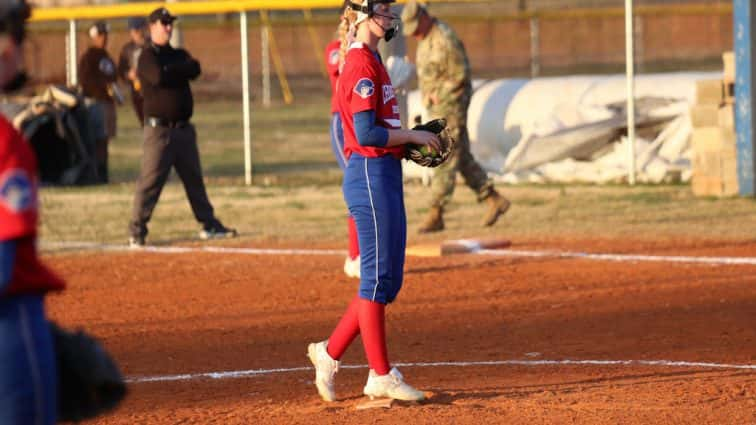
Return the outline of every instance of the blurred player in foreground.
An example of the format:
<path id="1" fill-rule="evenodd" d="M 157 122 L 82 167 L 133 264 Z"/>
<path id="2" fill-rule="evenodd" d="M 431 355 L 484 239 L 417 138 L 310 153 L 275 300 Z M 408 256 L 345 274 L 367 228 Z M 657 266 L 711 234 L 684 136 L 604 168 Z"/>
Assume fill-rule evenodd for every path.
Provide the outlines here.
<path id="1" fill-rule="evenodd" d="M 0 116 L 0 316 L 0 424 L 52 424 L 56 422 L 57 406 L 57 379 L 52 337 L 45 315 L 44 298 L 46 293 L 63 289 L 65 283 L 39 262 L 36 248 L 38 209 L 38 180 L 36 160 L 31 147 L 4 117 Z M 20 88 L 24 81 L 22 49 L 26 20 L 30 13 L 25 0 L 0 1 L 0 86 L 4 94 Z"/>
<path id="2" fill-rule="evenodd" d="M 396 30 L 397 17 L 391 13 L 390 4 L 395 0 L 353 0 L 345 11 L 341 25 L 346 29 L 342 42 L 343 67 L 339 77 L 337 93 L 338 109 L 342 120 L 345 144 L 344 151 L 348 160 L 343 183 L 344 198 L 356 223 L 361 254 L 361 279 L 358 291 L 328 340 L 308 345 L 308 355 L 316 370 L 315 382 L 320 396 L 327 401 L 335 400 L 334 379 L 339 367 L 339 360 L 357 335 L 361 335 L 370 370 L 363 392 L 366 396 L 406 400 L 422 400 L 425 394 L 406 384 L 398 370 L 390 366 L 387 353 L 385 330 L 385 306 L 395 299 L 402 285 L 406 238 L 406 217 L 404 205 L 401 162 L 407 142 L 439 150 L 439 139 L 430 132 L 401 129 L 399 110 L 391 82 L 376 49 L 381 38 L 391 39 Z"/>
<path id="3" fill-rule="evenodd" d="M 341 118 L 338 111 L 337 96 L 337 84 L 341 68 L 341 63 L 340 56 L 342 32 L 348 30 L 339 25 L 339 32 L 338 37 L 327 45 L 325 51 L 325 57 L 326 67 L 329 78 L 331 90 L 331 111 L 332 115 L 330 133 L 332 150 L 339 166 L 343 173 L 346 169 L 347 161 L 344 151 L 344 139 Z M 344 271 L 347 276 L 356 278 L 360 278 L 360 256 L 358 240 L 355 222 L 353 217 L 350 214 L 347 218 L 348 230 L 348 254 L 344 264 Z M 344 9 L 349 6 L 350 1 L 346 0 L 340 10 L 343 14 Z"/>

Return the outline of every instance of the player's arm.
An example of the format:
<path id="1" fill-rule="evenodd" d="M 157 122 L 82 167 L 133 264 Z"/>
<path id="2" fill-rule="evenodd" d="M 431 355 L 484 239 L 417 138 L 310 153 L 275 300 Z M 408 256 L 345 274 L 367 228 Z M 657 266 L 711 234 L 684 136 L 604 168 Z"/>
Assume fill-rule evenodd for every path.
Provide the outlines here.
<path id="1" fill-rule="evenodd" d="M 179 50 L 182 55 L 182 60 L 176 63 L 169 64 L 164 67 L 165 71 L 171 78 L 193 80 L 197 78 L 201 73 L 201 68 L 199 62 L 188 54 L 185 50 L 181 49 Z"/>
<path id="2" fill-rule="evenodd" d="M 121 50 L 119 56 L 117 67 L 117 74 L 124 82 L 129 82 L 128 74 L 131 68 L 130 63 L 130 50 L 132 50 L 125 45 Z"/>
<path id="3" fill-rule="evenodd" d="M 137 75 L 140 81 L 145 82 L 153 86 L 161 85 L 165 80 L 160 64 L 159 64 L 154 50 L 150 48 L 145 48 L 139 58 L 137 69 Z"/>
<path id="4" fill-rule="evenodd" d="M 0 297 L 5 292 L 10 283 L 13 273 L 13 267 L 15 262 L 16 252 L 16 244 L 15 240 L 5 240 L 0 242 Z"/>
<path id="5" fill-rule="evenodd" d="M 427 145 L 435 150 L 440 149 L 440 144 L 437 136 L 431 132 L 399 129 L 388 129 L 376 124 L 375 113 L 372 109 L 353 114 L 355 133 L 358 143 L 362 146 L 385 147 L 391 147 L 409 143 L 421 145 Z"/>

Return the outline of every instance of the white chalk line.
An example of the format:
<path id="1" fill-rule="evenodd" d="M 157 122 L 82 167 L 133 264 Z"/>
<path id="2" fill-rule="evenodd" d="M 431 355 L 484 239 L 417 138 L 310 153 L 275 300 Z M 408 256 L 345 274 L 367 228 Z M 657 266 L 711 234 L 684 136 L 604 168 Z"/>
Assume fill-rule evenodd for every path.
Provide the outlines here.
<path id="1" fill-rule="evenodd" d="M 507 257 L 564 258 L 586 259 L 590 260 L 624 262 L 662 262 L 719 265 L 756 265 L 756 257 L 724 257 L 692 256 L 666 256 L 631 254 L 594 253 L 564 251 L 542 250 L 482 249 L 469 243 L 470 254 Z M 196 252 L 234 254 L 263 255 L 276 255 L 341 256 L 346 255 L 346 250 L 318 249 L 278 249 L 256 248 L 240 248 L 215 246 L 193 247 L 179 247 L 147 246 L 139 248 L 131 248 L 126 245 L 103 244 L 92 242 L 43 242 L 41 247 L 52 249 L 82 249 L 108 251 L 165 253 L 192 253 Z"/>
<path id="2" fill-rule="evenodd" d="M 756 370 L 756 365 L 730 364 L 661 360 L 567 360 L 512 360 L 490 361 L 453 362 L 430 362 L 394 363 L 393 366 L 404 367 L 464 367 L 487 366 L 568 366 L 572 365 L 579 366 L 639 366 L 673 368 L 693 368 L 747 370 Z M 293 367 L 289 368 L 257 369 L 232 371 L 185 374 L 129 377 L 125 382 L 132 383 L 142 383 L 180 381 L 207 379 L 213 380 L 247 378 L 282 373 L 287 373 L 311 371 L 313 367 Z M 367 369 L 368 365 L 342 365 L 338 367 L 346 369 Z"/>
<path id="3" fill-rule="evenodd" d="M 662 262 L 685 263 L 693 263 L 723 265 L 756 265 L 756 258 L 752 257 L 713 257 L 681 256 L 665 256 L 630 254 L 609 254 L 578 252 L 542 251 L 532 251 L 503 249 L 489 250 L 481 249 L 474 253 L 481 255 L 519 257 L 570 258 L 578 258 L 603 261 L 630 262 Z"/>
<path id="4" fill-rule="evenodd" d="M 220 247 L 215 246 L 193 247 L 167 246 L 147 246 L 136 248 L 132 248 L 127 245 L 111 244 L 104 244 L 93 242 L 44 242 L 40 245 L 46 249 L 78 249 L 108 251 L 135 252 L 168 253 L 168 254 L 179 253 L 190 253 L 199 252 L 262 255 L 321 255 L 325 256 L 338 255 L 346 255 L 347 250 L 309 249 L 275 249 Z"/>

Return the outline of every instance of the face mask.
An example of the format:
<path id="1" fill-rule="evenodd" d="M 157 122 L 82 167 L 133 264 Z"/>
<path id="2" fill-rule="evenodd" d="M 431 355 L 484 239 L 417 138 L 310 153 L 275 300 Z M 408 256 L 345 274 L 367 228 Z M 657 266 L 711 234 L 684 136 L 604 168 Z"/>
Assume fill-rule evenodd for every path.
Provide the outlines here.
<path id="1" fill-rule="evenodd" d="M 396 35 L 397 31 L 397 26 L 393 26 L 387 30 L 385 30 L 384 41 L 388 42 Z"/>
<path id="2" fill-rule="evenodd" d="M 384 32 L 384 40 L 387 42 L 391 40 L 396 34 L 398 30 L 398 24 L 395 24 L 388 28 L 384 27 L 376 20 L 375 22 Z M 390 17 L 385 15 L 375 14 L 379 16 Z"/>

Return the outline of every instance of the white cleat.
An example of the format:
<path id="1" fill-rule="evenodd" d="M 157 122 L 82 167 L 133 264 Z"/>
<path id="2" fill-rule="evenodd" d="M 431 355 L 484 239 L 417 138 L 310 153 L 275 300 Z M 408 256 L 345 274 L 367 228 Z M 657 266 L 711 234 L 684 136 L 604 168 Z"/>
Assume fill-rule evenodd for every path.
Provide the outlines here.
<path id="1" fill-rule="evenodd" d="M 326 349 L 327 345 L 327 341 L 308 344 L 308 356 L 310 360 L 315 368 L 316 372 L 315 384 L 322 399 L 329 402 L 335 401 L 334 381 L 335 375 L 338 370 L 340 362 L 331 358 Z"/>
<path id="2" fill-rule="evenodd" d="M 360 279 L 360 258 L 359 256 L 353 259 L 352 260 L 348 255 L 344 264 L 344 271 L 347 276 L 353 278 Z"/>
<path id="3" fill-rule="evenodd" d="M 362 392 L 372 400 L 378 398 L 388 398 L 406 401 L 420 401 L 425 399 L 425 394 L 404 382 L 402 374 L 394 367 L 389 374 L 381 376 L 377 375 L 374 370 L 370 370 L 367 382 Z"/>

